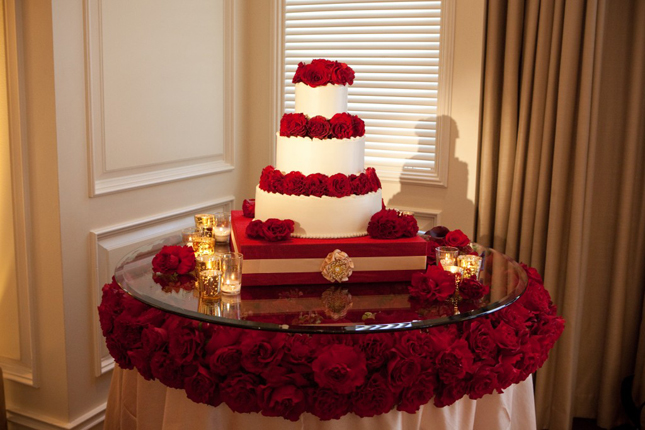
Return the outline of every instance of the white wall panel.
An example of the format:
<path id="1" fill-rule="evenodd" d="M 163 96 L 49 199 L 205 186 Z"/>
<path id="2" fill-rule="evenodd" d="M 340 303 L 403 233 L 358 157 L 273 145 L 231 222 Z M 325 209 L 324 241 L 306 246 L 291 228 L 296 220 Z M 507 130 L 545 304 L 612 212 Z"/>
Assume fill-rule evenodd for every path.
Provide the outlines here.
<path id="1" fill-rule="evenodd" d="M 227 170 L 233 168 L 232 117 L 230 108 L 232 81 L 231 6 L 229 1 L 160 2 L 152 0 L 86 0 L 86 57 L 88 81 L 90 166 L 91 172 L 90 195 L 96 195 Z"/>

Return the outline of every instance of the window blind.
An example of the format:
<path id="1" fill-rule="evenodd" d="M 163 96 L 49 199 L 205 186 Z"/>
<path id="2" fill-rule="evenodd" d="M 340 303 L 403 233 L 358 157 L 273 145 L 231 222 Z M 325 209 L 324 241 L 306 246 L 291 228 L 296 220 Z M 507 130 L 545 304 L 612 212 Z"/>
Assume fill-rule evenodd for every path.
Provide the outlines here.
<path id="1" fill-rule="evenodd" d="M 438 168 L 437 119 L 440 98 L 442 9 L 442 1 L 306 0 L 284 0 L 284 70 L 285 112 L 293 112 L 295 102 L 294 87 L 291 81 L 299 62 L 308 62 L 318 57 L 348 63 L 355 71 L 356 77 L 353 85 L 349 87 L 348 112 L 360 116 L 366 123 L 366 165 L 375 167 L 382 179 L 422 182 L 436 182 Z"/>

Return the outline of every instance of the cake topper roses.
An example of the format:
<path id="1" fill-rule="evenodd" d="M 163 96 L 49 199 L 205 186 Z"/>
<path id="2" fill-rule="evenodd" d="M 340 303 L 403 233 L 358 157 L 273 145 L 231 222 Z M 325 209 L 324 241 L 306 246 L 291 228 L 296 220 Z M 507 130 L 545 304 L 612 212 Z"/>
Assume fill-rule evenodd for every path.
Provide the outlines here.
<path id="1" fill-rule="evenodd" d="M 336 61 L 332 61 L 324 59 L 315 59 L 309 64 L 300 62 L 292 80 L 294 84 L 299 83 L 303 83 L 311 87 L 323 86 L 328 84 L 341 85 L 352 85 L 355 75 L 353 69 L 346 64 Z"/>

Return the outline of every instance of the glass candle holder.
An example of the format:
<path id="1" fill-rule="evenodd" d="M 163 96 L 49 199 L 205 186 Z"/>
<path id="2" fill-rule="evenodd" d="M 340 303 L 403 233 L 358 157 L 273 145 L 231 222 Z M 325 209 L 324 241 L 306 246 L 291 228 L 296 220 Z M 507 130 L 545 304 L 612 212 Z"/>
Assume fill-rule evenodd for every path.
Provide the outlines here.
<path id="1" fill-rule="evenodd" d="M 221 289 L 221 271 L 217 270 L 206 270 L 199 272 L 199 281 L 200 297 L 202 301 L 208 301 L 219 300 Z"/>
<path id="2" fill-rule="evenodd" d="M 212 231 L 215 223 L 215 216 L 212 214 L 196 214 L 194 217 L 195 223 L 195 227 L 201 232 L 203 236 L 212 237 L 213 235 Z"/>
<path id="3" fill-rule="evenodd" d="M 196 269 L 198 273 L 205 270 L 220 270 L 220 260 L 219 255 L 215 254 L 201 254 L 196 256 Z"/>
<path id="4" fill-rule="evenodd" d="M 215 217 L 213 229 L 213 236 L 218 243 L 228 243 L 230 239 L 231 229 L 231 222 L 230 213 L 218 213 L 213 216 Z"/>
<path id="5" fill-rule="evenodd" d="M 482 260 L 481 256 L 473 255 L 459 255 L 458 258 L 458 266 L 464 269 L 464 278 L 472 278 L 477 279 L 481 268 Z"/>
<path id="6" fill-rule="evenodd" d="M 193 238 L 193 247 L 196 257 L 202 255 L 210 255 L 214 254 L 215 248 L 215 239 L 211 237 L 205 236 L 197 236 Z"/>
<path id="7" fill-rule="evenodd" d="M 241 299 L 240 295 L 223 295 L 221 299 L 220 305 L 221 311 L 221 316 L 225 318 L 236 319 L 241 319 Z"/>
<path id="8" fill-rule="evenodd" d="M 441 246 L 436 248 L 435 247 L 436 255 L 436 263 L 442 267 L 445 268 L 449 266 L 457 266 L 457 257 L 459 253 L 459 249 L 455 247 Z"/>
<path id="9" fill-rule="evenodd" d="M 241 288 L 243 255 L 240 253 L 231 252 L 220 255 L 220 260 L 222 275 L 222 294 L 239 294 Z"/>
<path id="10" fill-rule="evenodd" d="M 192 228 L 187 228 L 183 229 L 181 233 L 182 235 L 182 241 L 184 245 L 189 246 L 193 246 L 193 238 L 196 237 L 201 236 L 201 233 L 199 229 L 194 228 L 190 227 Z"/>
<path id="11" fill-rule="evenodd" d="M 208 315 L 213 316 L 221 316 L 220 302 L 213 300 L 203 300 L 201 298 L 198 302 L 198 312 Z"/>
<path id="12" fill-rule="evenodd" d="M 444 266 L 443 269 L 448 272 L 452 273 L 455 277 L 455 283 L 457 288 L 458 288 L 463 279 L 464 275 L 464 269 L 460 267 L 456 266 Z"/>

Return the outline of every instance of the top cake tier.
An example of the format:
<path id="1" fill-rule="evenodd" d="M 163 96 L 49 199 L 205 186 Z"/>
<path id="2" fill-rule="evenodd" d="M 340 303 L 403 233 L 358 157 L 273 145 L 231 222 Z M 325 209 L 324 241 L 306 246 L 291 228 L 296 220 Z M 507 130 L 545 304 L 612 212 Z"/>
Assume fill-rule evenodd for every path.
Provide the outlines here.
<path id="1" fill-rule="evenodd" d="M 334 85 L 330 84 L 313 88 L 303 83 L 299 83 L 295 85 L 295 112 L 305 114 L 310 118 L 319 115 L 329 119 L 338 113 L 342 113 L 347 111 L 348 88 L 344 85 Z"/>

